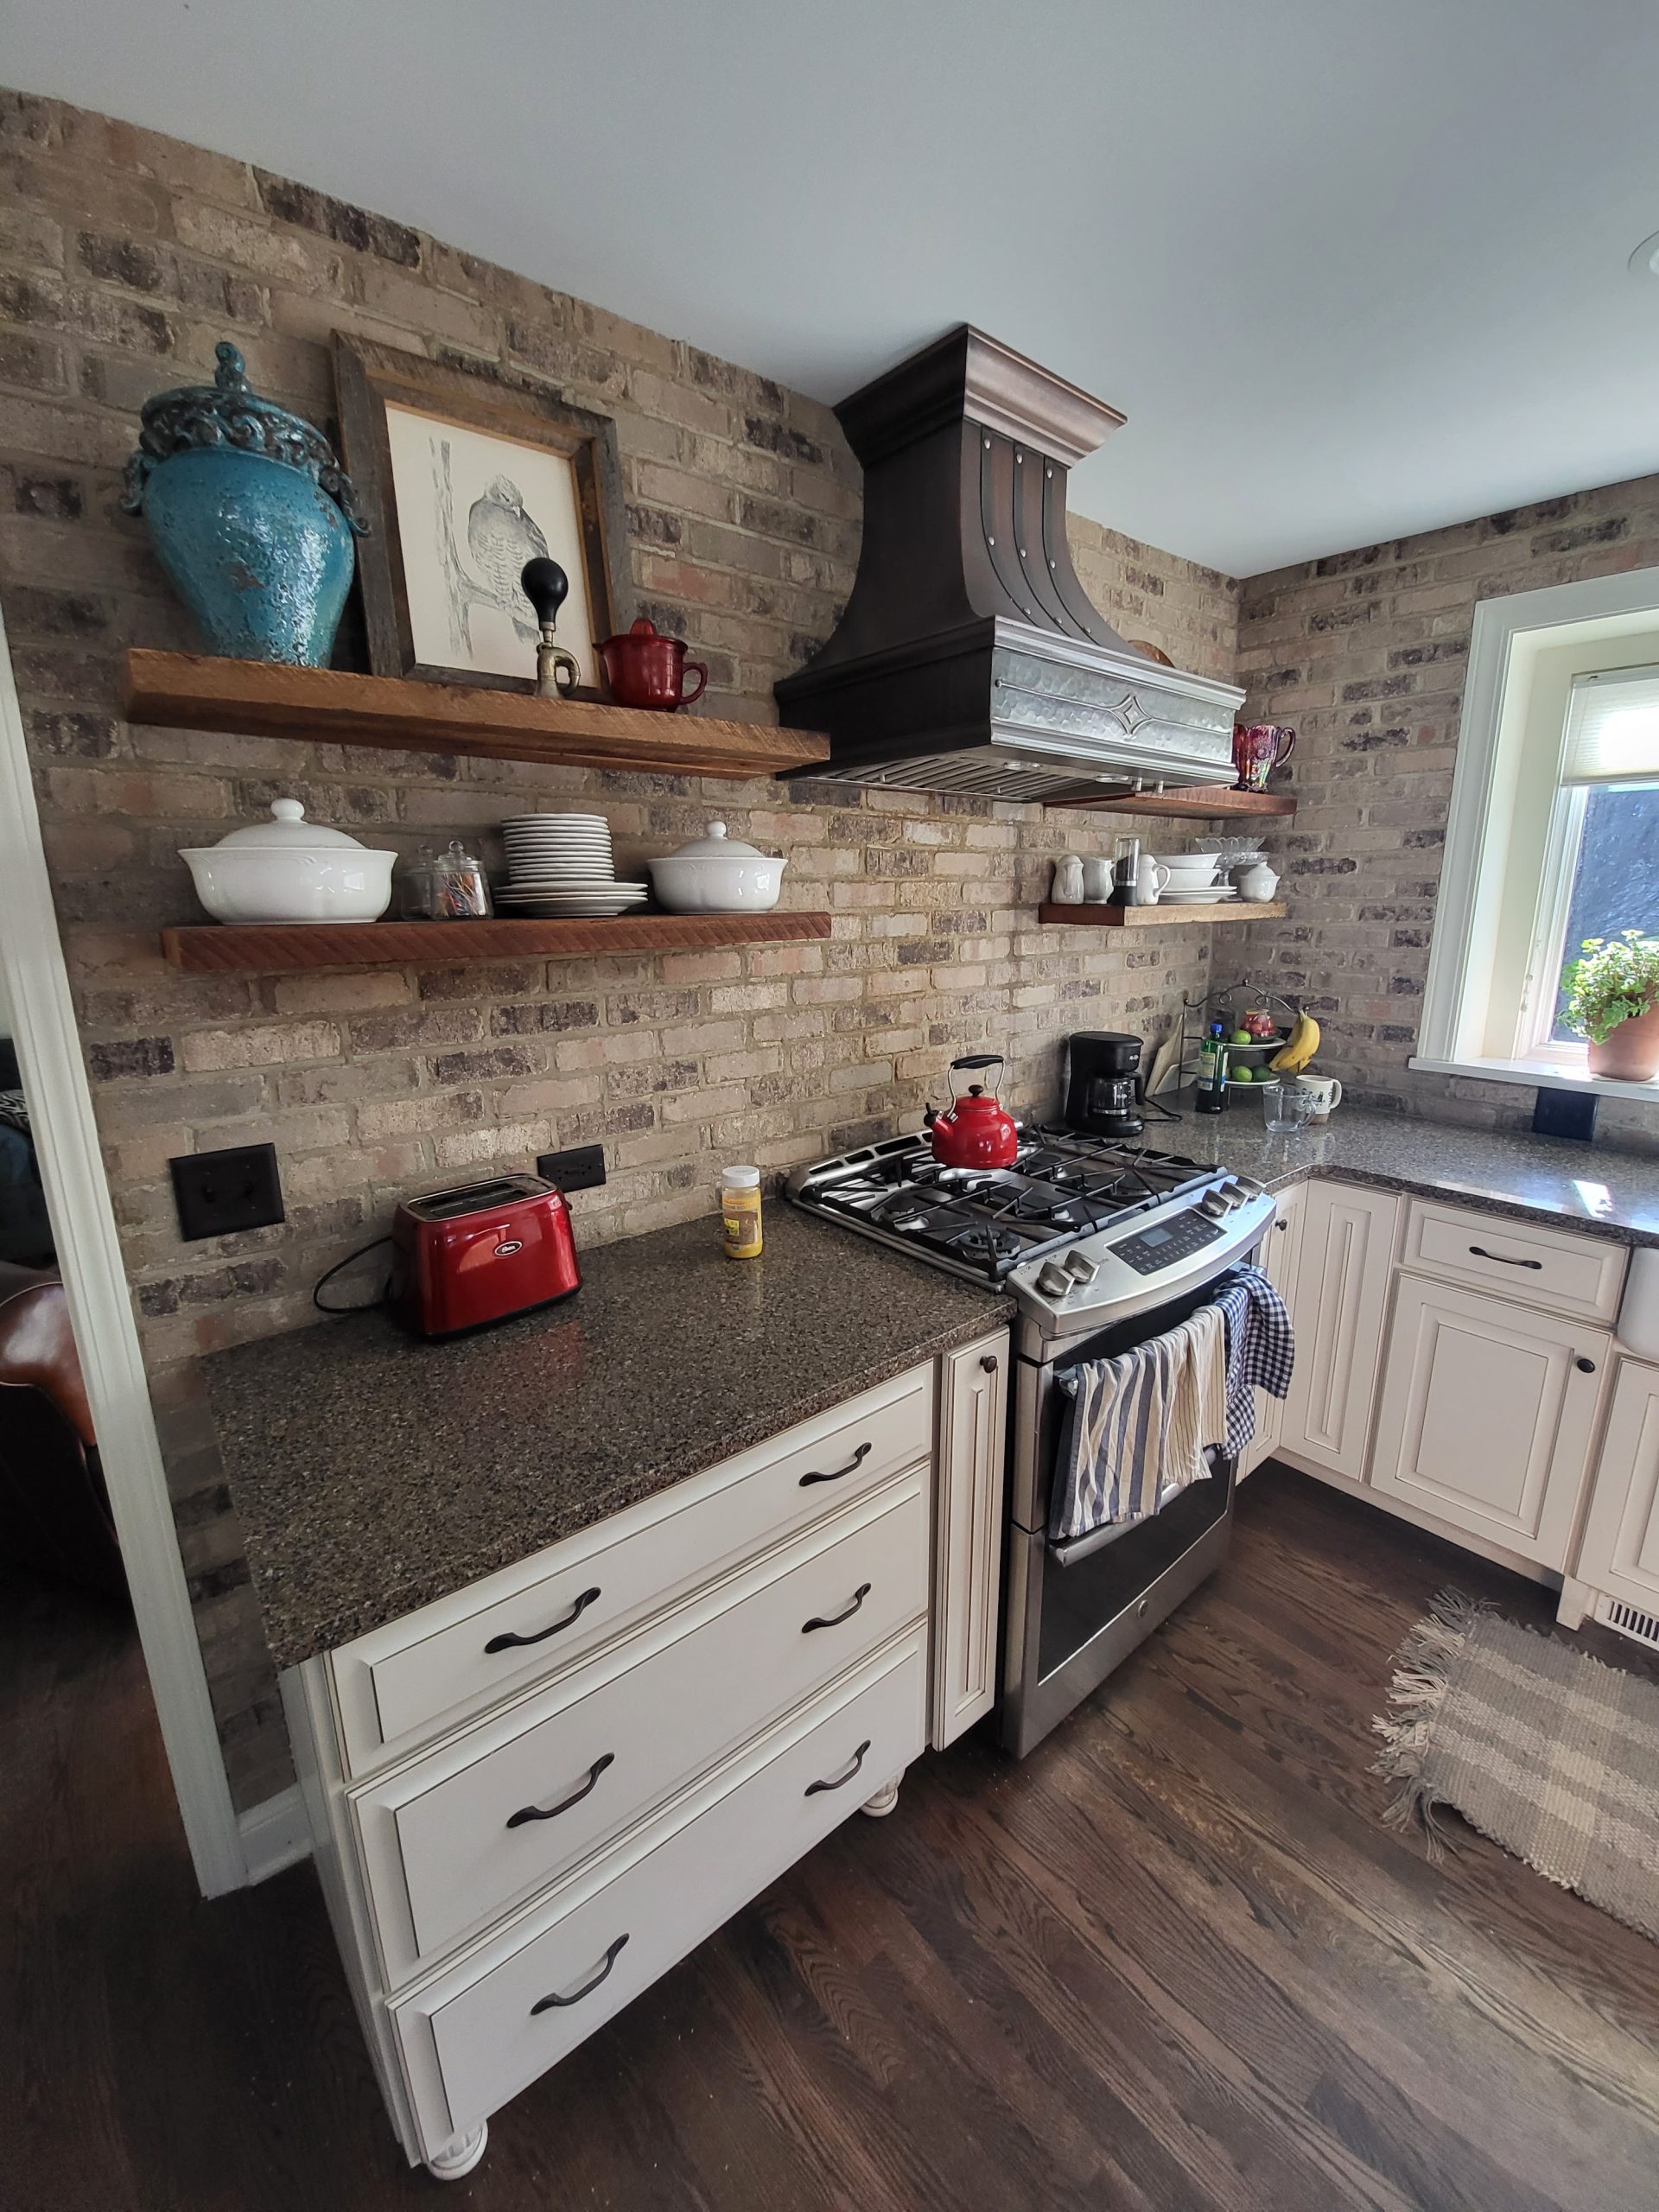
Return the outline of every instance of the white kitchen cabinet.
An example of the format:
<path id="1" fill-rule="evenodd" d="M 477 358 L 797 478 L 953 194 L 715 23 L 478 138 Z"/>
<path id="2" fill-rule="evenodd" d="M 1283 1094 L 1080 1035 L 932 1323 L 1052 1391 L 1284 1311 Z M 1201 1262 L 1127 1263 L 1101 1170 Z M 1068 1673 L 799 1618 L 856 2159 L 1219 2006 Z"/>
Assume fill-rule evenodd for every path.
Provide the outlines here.
<path id="1" fill-rule="evenodd" d="M 1306 1185 L 1296 1248 L 1292 1314 L 1298 1347 L 1291 1390 L 1283 1409 L 1279 1441 L 1294 1463 L 1306 1460 L 1357 1483 L 1363 1480 L 1402 1206 L 1395 1194 L 1322 1179 Z"/>
<path id="2" fill-rule="evenodd" d="M 931 1740 L 937 1749 L 947 1745 L 992 1707 L 995 1699 L 1000 1640 L 999 1603 L 1002 1560 L 1009 1336 L 1002 1330 L 941 1359 L 933 1633 L 934 1642 Z"/>
<path id="3" fill-rule="evenodd" d="M 1306 1185 L 1295 1185 L 1277 1196 L 1275 1217 L 1264 1241 L 1261 1258 L 1262 1267 L 1292 1313 L 1294 1325 L 1297 1268 Z M 1241 1481 L 1275 1452 L 1281 1440 L 1286 1402 L 1259 1389 L 1255 1391 L 1256 1422 L 1255 1435 L 1242 1457 L 1237 1477 Z"/>
<path id="4" fill-rule="evenodd" d="M 1484 1294 L 1402 1274 L 1396 1288 L 1370 1472 L 1373 1491 L 1552 1569 L 1564 1569 L 1611 1347 L 1606 1332 L 1589 1324 L 1559 1319 Z"/>
<path id="5" fill-rule="evenodd" d="M 1578 1580 L 1651 1615 L 1659 1614 L 1659 1367 L 1627 1358 L 1618 1362 L 1608 1422 L 1595 1472 L 1588 1515 L 1574 1572 Z"/>
<path id="6" fill-rule="evenodd" d="M 490 2112 L 558 2059 L 854 1810 L 887 1814 L 929 1733 L 946 1743 L 994 1702 L 998 1652 L 1009 1334 L 1001 1328 L 885 1382 L 532 1555 L 284 1673 L 282 1687 L 326 1898 L 377 2075 L 407 2156 L 444 2179 L 466 2174 L 482 2155 Z"/>

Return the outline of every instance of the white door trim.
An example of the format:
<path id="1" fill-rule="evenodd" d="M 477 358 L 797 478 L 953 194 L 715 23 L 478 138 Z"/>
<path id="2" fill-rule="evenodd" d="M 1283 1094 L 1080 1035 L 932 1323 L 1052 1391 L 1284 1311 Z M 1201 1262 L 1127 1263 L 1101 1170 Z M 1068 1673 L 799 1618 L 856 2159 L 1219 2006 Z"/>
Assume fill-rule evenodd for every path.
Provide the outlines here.
<path id="1" fill-rule="evenodd" d="M 246 1883 L 247 1867 L 231 1799 L 192 1613 L 75 1020 L 45 860 L 18 696 L 2 617 L 0 620 L 0 969 L 11 1006 L 16 1046 L 29 1098 L 41 1174 L 139 1635 L 188 1845 L 201 1891 L 211 1897 Z"/>

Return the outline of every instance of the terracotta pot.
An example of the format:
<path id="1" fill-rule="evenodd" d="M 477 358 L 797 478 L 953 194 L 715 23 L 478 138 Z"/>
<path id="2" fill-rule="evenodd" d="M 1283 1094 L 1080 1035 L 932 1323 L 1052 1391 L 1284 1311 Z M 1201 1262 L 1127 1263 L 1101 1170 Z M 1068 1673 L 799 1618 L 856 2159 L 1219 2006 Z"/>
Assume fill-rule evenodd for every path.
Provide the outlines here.
<path id="1" fill-rule="evenodd" d="M 1648 1082 L 1659 1073 L 1659 1003 L 1638 1016 L 1623 1021 L 1601 1042 L 1589 1041 L 1587 1047 L 1589 1070 L 1592 1075 L 1636 1082 Z"/>

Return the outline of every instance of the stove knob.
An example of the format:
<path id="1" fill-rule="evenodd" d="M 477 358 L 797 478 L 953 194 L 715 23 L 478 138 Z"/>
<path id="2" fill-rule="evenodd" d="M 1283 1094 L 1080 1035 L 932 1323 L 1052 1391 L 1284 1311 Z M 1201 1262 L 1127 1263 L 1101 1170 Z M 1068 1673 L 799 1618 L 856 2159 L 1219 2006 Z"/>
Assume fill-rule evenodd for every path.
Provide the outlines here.
<path id="1" fill-rule="evenodd" d="M 1074 1287 L 1071 1276 L 1057 1262 L 1050 1261 L 1043 1266 L 1037 1279 L 1037 1287 L 1045 1296 L 1053 1299 L 1064 1299 Z"/>
<path id="2" fill-rule="evenodd" d="M 1079 1286 L 1086 1286 L 1094 1281 L 1098 1273 L 1098 1266 L 1080 1251 L 1073 1250 L 1065 1255 L 1062 1264 Z"/>
<path id="3" fill-rule="evenodd" d="M 1211 1191 L 1199 1202 L 1198 1210 L 1211 1219 L 1222 1219 L 1230 1211 L 1229 1204 L 1219 1191 Z"/>
<path id="4" fill-rule="evenodd" d="M 1236 1179 L 1230 1178 L 1220 1186 L 1221 1194 L 1230 1208 L 1243 1205 L 1247 1200 L 1249 1194 L 1243 1184 Z"/>

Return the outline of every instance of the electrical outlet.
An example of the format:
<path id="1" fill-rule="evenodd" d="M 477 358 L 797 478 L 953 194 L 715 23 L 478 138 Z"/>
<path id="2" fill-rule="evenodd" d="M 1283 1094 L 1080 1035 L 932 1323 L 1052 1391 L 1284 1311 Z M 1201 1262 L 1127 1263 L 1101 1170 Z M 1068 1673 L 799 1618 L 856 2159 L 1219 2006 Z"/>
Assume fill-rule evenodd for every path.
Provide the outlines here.
<path id="1" fill-rule="evenodd" d="M 181 1233 L 186 1242 L 225 1236 L 283 1222 L 285 1217 L 275 1146 L 265 1144 L 176 1157 L 168 1161 Z"/>
<path id="2" fill-rule="evenodd" d="M 603 1185 L 607 1179 L 602 1146 L 597 1144 L 574 1147 L 538 1156 L 536 1163 L 537 1173 L 566 1192 Z"/>

